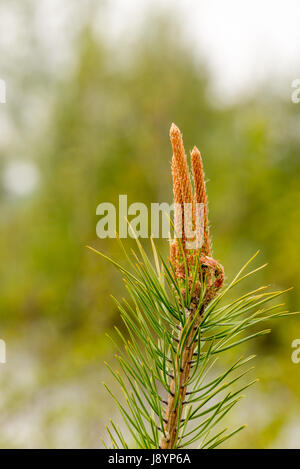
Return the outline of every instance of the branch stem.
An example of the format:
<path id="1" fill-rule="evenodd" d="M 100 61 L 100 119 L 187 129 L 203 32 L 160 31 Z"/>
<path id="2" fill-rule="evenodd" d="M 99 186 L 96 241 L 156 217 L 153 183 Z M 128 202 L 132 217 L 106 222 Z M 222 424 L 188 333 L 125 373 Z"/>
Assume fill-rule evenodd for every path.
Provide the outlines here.
<path id="1" fill-rule="evenodd" d="M 182 328 L 180 329 L 179 338 L 177 349 L 177 355 L 179 365 L 179 369 L 174 371 L 173 376 L 177 377 L 177 379 L 172 378 L 170 382 L 170 393 L 169 393 L 164 415 L 164 424 L 165 436 L 162 436 L 160 443 L 160 449 L 175 449 L 177 446 L 179 427 L 182 415 L 187 389 L 187 383 L 189 378 L 192 365 L 194 361 L 193 356 L 197 341 L 195 338 L 195 328 L 198 327 L 200 334 L 200 326 L 201 318 L 204 308 L 204 304 L 198 313 L 197 319 L 194 318 L 195 310 L 190 310 L 187 319 L 189 325 L 194 321 L 194 326 L 189 333 L 182 352 L 182 357 L 178 357 L 181 349 L 181 345 L 183 338 L 183 332 Z M 176 395 L 180 395 L 176 400 Z M 177 389 L 179 385 L 179 390 Z"/>

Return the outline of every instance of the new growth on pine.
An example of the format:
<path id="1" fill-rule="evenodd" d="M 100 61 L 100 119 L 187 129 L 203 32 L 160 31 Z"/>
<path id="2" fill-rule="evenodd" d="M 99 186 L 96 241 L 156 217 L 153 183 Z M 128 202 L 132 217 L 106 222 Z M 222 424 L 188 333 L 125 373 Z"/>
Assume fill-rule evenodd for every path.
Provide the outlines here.
<path id="1" fill-rule="evenodd" d="M 176 124 L 171 124 L 170 135 L 173 153 L 172 162 L 173 191 L 175 204 L 174 223 L 174 232 L 181 234 L 170 243 L 170 259 L 165 259 L 157 249 L 151 237 L 154 263 L 150 260 L 137 237 L 137 251 L 129 254 L 119 238 L 120 243 L 126 255 L 130 270 L 92 248 L 91 249 L 109 260 L 121 271 L 131 301 L 115 299 L 128 334 L 116 329 L 118 339 L 112 338 L 114 346 L 118 349 L 117 358 L 120 370 L 114 370 L 110 365 L 106 364 L 123 392 L 123 400 L 106 386 L 118 407 L 127 431 L 111 421 L 107 431 L 113 448 L 150 448 L 173 449 L 189 447 L 206 448 L 215 448 L 241 430 L 243 425 L 231 431 L 219 426 L 225 416 L 240 401 L 242 391 L 257 381 L 244 382 L 243 378 L 252 368 L 247 369 L 247 364 L 254 356 L 238 357 L 231 365 L 220 372 L 215 366 L 216 358 L 222 359 L 223 354 L 249 340 L 270 332 L 268 328 L 257 332 L 248 329 L 268 320 L 289 315 L 288 311 L 276 311 L 283 305 L 266 304 L 284 292 L 270 292 L 263 286 L 226 303 L 226 295 L 237 284 L 265 266 L 245 272 L 257 253 L 246 263 L 230 283 L 224 287 L 224 268 L 213 256 L 208 217 L 208 207 L 202 158 L 199 150 L 195 146 L 191 153 L 192 179 L 190 173 L 181 133 Z M 186 226 L 192 226 L 195 240 L 191 250 Z M 202 230 L 199 226 L 199 204 L 203 209 Z M 185 210 L 188 203 L 193 210 Z"/>
<path id="2" fill-rule="evenodd" d="M 180 217 L 182 238 L 175 240 L 170 247 L 170 258 L 178 284 L 183 283 L 181 293 L 185 300 L 190 295 L 190 303 L 189 308 L 185 309 L 184 303 L 180 303 L 186 317 L 186 323 L 193 325 L 186 339 L 184 348 L 179 350 L 184 329 L 180 327 L 179 332 L 177 352 L 180 356 L 181 368 L 176 370 L 179 380 L 178 384 L 173 377 L 170 383 L 170 391 L 164 417 L 164 425 L 165 435 L 161 437 L 160 445 L 161 449 L 172 449 L 176 443 L 178 430 L 177 423 L 181 418 L 187 391 L 187 385 L 194 362 L 193 358 L 199 332 L 201 319 L 206 304 L 216 296 L 224 281 L 224 269 L 216 260 L 212 258 L 209 231 L 207 200 L 203 167 L 201 154 L 195 146 L 191 153 L 194 184 L 194 195 L 192 188 L 187 159 L 183 144 L 182 136 L 177 126 L 173 123 L 170 130 L 170 137 L 173 150 L 172 165 L 173 189 L 175 206 L 175 221 Z M 204 205 L 204 235 L 203 244 L 196 242 L 197 249 L 190 250 L 186 248 L 186 238 L 184 228 L 187 223 L 185 219 L 186 213 L 185 204 L 193 204 L 192 215 L 196 213 L 196 202 Z M 175 400 L 176 385 L 179 385 L 179 397 Z M 181 209 L 177 215 L 176 210 L 180 203 Z M 204 281 L 206 286 L 204 295 L 202 295 Z M 196 237 L 201 234 L 196 229 Z M 188 281 L 187 287 L 185 287 L 186 276 Z M 195 227 L 195 220 L 191 220 L 194 227 Z"/>

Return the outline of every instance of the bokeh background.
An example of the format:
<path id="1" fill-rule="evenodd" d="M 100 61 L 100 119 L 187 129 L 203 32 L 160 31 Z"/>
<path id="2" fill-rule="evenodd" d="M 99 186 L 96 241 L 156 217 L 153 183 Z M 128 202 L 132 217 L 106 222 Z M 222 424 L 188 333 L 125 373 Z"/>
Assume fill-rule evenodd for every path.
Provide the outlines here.
<path id="1" fill-rule="evenodd" d="M 182 129 L 187 151 L 195 144 L 201 149 L 205 164 L 215 256 L 223 263 L 229 280 L 256 250 L 261 249 L 256 266 L 267 261 L 269 267 L 235 291 L 237 295 L 262 284 L 282 289 L 293 286 L 294 290 L 284 295 L 285 309 L 299 311 L 299 268 L 300 191 L 299 186 L 300 106 L 291 101 L 292 81 L 300 76 L 299 2 L 288 0 L 275 2 L 193 1 L 116 1 L 1 0 L 0 5 L 0 77 L 7 82 L 7 103 L 0 105 L 0 336 L 7 344 L 7 364 L 0 364 L 0 447 L 43 448 L 99 448 L 110 416 L 118 420 L 117 410 L 101 384 L 103 380 L 112 384 L 103 363 L 105 359 L 113 362 L 113 350 L 106 336 L 120 320 L 110 295 L 121 296 L 125 293 L 119 274 L 103 260 L 86 249 L 87 243 L 124 262 L 116 240 L 99 240 L 96 235 L 96 206 L 103 201 L 117 203 L 119 194 L 128 194 L 128 202 L 171 202 L 170 147 L 168 132 L 172 120 Z M 257 353 L 254 375 L 261 379 L 226 421 L 230 425 L 247 424 L 247 428 L 229 443 L 230 447 L 263 448 L 300 447 L 300 364 L 291 363 L 292 341 L 300 337 L 300 320 L 296 317 L 272 323 L 272 334 L 245 346 L 242 353 Z M 167 241 L 161 241 L 160 248 L 167 254 Z"/>

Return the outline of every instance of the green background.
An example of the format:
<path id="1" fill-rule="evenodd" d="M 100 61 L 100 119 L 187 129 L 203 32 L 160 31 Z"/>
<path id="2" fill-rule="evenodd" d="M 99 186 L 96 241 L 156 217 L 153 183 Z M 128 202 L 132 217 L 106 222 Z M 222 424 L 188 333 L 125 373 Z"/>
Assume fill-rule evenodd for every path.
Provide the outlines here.
<path id="1" fill-rule="evenodd" d="M 123 256 L 115 239 L 101 240 L 96 237 L 96 207 L 101 202 L 118 203 L 118 194 L 128 194 L 128 202 L 172 202 L 170 165 L 171 149 L 168 133 L 172 121 L 182 129 L 187 152 L 196 144 L 201 149 L 206 173 L 214 254 L 224 266 L 227 280 L 231 278 L 255 251 L 261 250 L 255 266 L 268 262 L 267 268 L 235 290 L 237 296 L 251 288 L 269 284 L 278 289 L 295 288 L 283 297 L 284 309 L 299 310 L 299 231 L 300 227 L 299 150 L 299 125 L 300 107 L 290 101 L 290 82 L 287 95 L 282 97 L 271 91 L 267 83 L 249 97 L 224 108 L 210 93 L 211 79 L 206 66 L 180 32 L 180 19 L 153 12 L 131 43 L 115 44 L 93 30 L 91 14 L 78 29 L 74 27 L 73 64 L 64 76 L 48 69 L 46 61 L 47 51 L 31 28 L 35 7 L 35 2 L 24 2 L 17 12 L 26 27 L 27 53 L 12 60 L 9 49 L 1 59 L 1 73 L 8 83 L 8 98 L 0 113 L 8 116 L 13 129 L 0 149 L 0 178 L 10 160 L 31 161 L 38 169 L 41 181 L 30 195 L 16 197 L 0 184 L 0 336 L 7 344 L 7 364 L 0 364 L 0 447 L 101 447 L 100 437 L 105 437 L 105 426 L 111 416 L 118 421 L 117 410 L 100 381 L 112 382 L 103 364 L 105 359 L 114 363 L 112 346 L 106 335 L 116 325 L 122 327 L 111 294 L 121 298 L 125 293 L 121 277 L 110 265 L 86 248 L 87 243 L 122 262 Z M 272 334 L 245 346 L 242 353 L 257 353 L 253 377 L 258 376 L 260 381 L 226 420 L 229 425 L 247 424 L 247 428 L 227 444 L 231 447 L 300 447 L 300 366 L 291 362 L 292 341 L 300 337 L 299 319 L 295 317 L 271 323 Z M 167 256 L 169 245 L 163 239 L 158 245 Z"/>

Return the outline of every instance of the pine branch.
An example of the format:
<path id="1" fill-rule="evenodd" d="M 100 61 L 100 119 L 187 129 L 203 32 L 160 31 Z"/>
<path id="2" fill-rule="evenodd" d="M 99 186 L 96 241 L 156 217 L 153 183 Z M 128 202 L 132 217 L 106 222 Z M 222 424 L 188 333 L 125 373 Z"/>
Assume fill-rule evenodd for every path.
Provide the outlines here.
<path id="1" fill-rule="evenodd" d="M 187 390 L 187 384 L 190 374 L 191 367 L 194 362 L 193 357 L 197 342 L 197 334 L 200 338 L 199 326 L 201 319 L 201 315 L 203 311 L 203 307 L 201 307 L 199 313 L 191 308 L 187 313 L 187 320 L 185 328 L 181 329 L 179 337 L 177 349 L 178 365 L 174 372 L 174 378 L 171 379 L 170 386 L 170 391 L 164 417 L 165 425 L 164 425 L 166 436 L 163 436 L 160 443 L 160 447 L 163 449 L 171 449 L 175 447 L 178 436 L 178 424 L 181 420 L 183 407 L 185 403 L 185 399 Z M 198 331 L 196 336 L 195 331 Z"/>
<path id="2" fill-rule="evenodd" d="M 130 299 L 120 302 L 114 298 L 121 315 L 127 334 L 116 328 L 117 339 L 111 339 L 118 352 L 116 357 L 120 370 L 114 370 L 110 365 L 106 365 L 121 389 L 124 399 L 120 398 L 105 385 L 108 391 L 116 403 L 133 442 L 137 448 L 154 448 L 171 449 L 188 447 L 197 443 L 199 448 L 215 448 L 241 430 L 243 426 L 227 434 L 227 429 L 218 430 L 218 425 L 241 399 L 243 391 L 257 381 L 244 382 L 244 376 L 253 369 L 246 367 L 253 356 L 240 359 L 216 376 L 211 374 L 218 358 L 226 352 L 248 341 L 270 332 L 268 328 L 256 332 L 251 329 L 261 323 L 292 314 L 285 311 L 274 311 L 283 304 L 267 306 L 268 302 L 272 301 L 284 292 L 270 292 L 264 285 L 226 304 L 226 296 L 237 284 L 266 266 L 262 266 L 246 272 L 257 253 L 246 263 L 231 282 L 224 288 L 224 270 L 220 263 L 213 258 L 209 233 L 207 200 L 202 160 L 200 153 L 195 147 L 191 153 L 195 193 L 193 190 L 181 134 L 178 128 L 172 123 L 170 134 L 173 149 L 172 168 L 175 209 L 175 235 L 179 226 L 182 236 L 170 244 L 170 259 L 166 260 L 157 250 L 151 238 L 154 266 L 137 238 L 137 252 L 128 253 L 119 238 L 120 245 L 130 266 L 129 270 L 93 248 L 89 248 L 111 262 L 122 274 Z M 127 441 L 120 427 L 111 422 L 107 430 L 113 448 L 128 448 L 133 445 Z M 199 247 L 201 233 L 197 227 L 196 206 L 199 202 L 204 205 L 204 230 L 203 244 Z M 196 249 L 188 249 L 189 236 L 186 230 L 186 222 L 195 228 Z M 192 203 L 193 211 L 186 213 L 183 209 L 186 203 Z"/>

